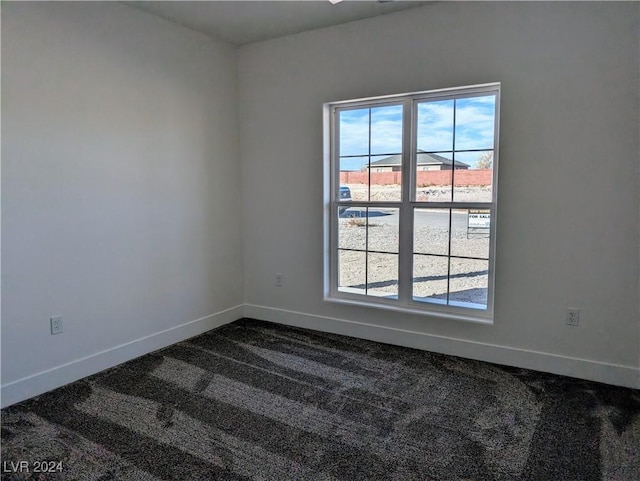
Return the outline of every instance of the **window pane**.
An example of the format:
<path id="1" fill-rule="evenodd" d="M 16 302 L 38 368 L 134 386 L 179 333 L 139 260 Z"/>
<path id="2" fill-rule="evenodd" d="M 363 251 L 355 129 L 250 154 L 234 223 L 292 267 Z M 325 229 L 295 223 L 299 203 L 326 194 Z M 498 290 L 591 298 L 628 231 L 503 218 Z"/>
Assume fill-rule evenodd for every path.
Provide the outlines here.
<path id="1" fill-rule="evenodd" d="M 392 105 L 390 106 L 376 107 L 371 109 L 371 155 L 382 154 L 388 155 L 402 152 L 402 125 L 403 105 Z"/>
<path id="2" fill-rule="evenodd" d="M 439 100 L 441 101 L 422 102 L 417 105 L 417 150 L 426 152 L 449 151 L 453 150 L 453 133 L 454 121 L 453 117 L 454 107 L 454 100 Z"/>
<path id="3" fill-rule="evenodd" d="M 442 304 L 446 304 L 447 294 L 448 257 L 433 256 L 414 254 L 413 259 L 413 301 L 432 302 Z"/>
<path id="4" fill-rule="evenodd" d="M 448 255 L 449 249 L 449 220 L 450 210 L 446 209 L 414 209 L 414 253 Z"/>
<path id="5" fill-rule="evenodd" d="M 472 257 L 488 259 L 489 255 L 490 213 L 490 209 L 455 209 L 452 214 L 451 255 L 456 256 Z"/>
<path id="6" fill-rule="evenodd" d="M 370 200 L 375 201 L 402 201 L 401 189 L 402 179 L 402 153 L 389 156 L 372 156 L 368 168 L 370 172 Z"/>
<path id="7" fill-rule="evenodd" d="M 372 296 L 381 297 L 397 298 L 398 294 L 398 255 L 392 254 L 381 254 L 368 252 L 367 279 L 367 294 Z"/>
<path id="8" fill-rule="evenodd" d="M 484 149 L 494 149 L 495 105 L 496 98 L 494 94 L 486 96 L 458 99 L 457 98 L 455 106 L 455 150 Z"/>
<path id="9" fill-rule="evenodd" d="M 421 202 L 450 202 L 452 199 L 452 176 L 453 152 L 425 153 L 417 152 L 416 157 L 415 175 L 416 181 L 416 201 Z"/>
<path id="10" fill-rule="evenodd" d="M 369 123 L 370 109 L 345 110 L 339 112 L 339 157 L 354 155 L 359 156 L 369 155 Z"/>
<path id="11" fill-rule="evenodd" d="M 493 151 L 487 150 L 488 151 L 464 152 L 457 152 L 455 155 L 457 169 L 453 172 L 454 180 L 454 201 L 459 202 L 492 202 L 493 155 Z"/>
<path id="12" fill-rule="evenodd" d="M 453 305 L 472 308 L 482 309 L 486 309 L 487 305 L 488 281 L 488 261 L 453 258 L 452 256 L 450 270 L 450 286 L 449 303 Z"/>
<path id="13" fill-rule="evenodd" d="M 347 199 L 342 197 L 347 193 L 344 188 L 349 188 L 348 194 L 351 200 L 358 201 L 369 201 L 369 193 L 368 184 L 369 180 L 368 169 L 368 157 L 364 156 L 365 157 L 345 158 L 340 158 L 340 190 L 342 191 L 340 197 L 343 201 Z"/>
<path id="14" fill-rule="evenodd" d="M 366 250 L 393 253 L 397 254 L 399 251 L 399 209 L 395 208 L 394 209 L 369 207 L 367 219 L 368 226 L 367 230 L 368 238 L 368 246 Z"/>
<path id="15" fill-rule="evenodd" d="M 366 252 L 338 250 L 339 255 L 338 262 L 338 290 L 342 292 L 365 294 L 366 282 Z"/>
<path id="16" fill-rule="evenodd" d="M 366 179 L 367 177 L 366 173 L 368 168 L 369 157 L 365 155 L 366 156 L 344 157 L 340 157 L 340 169 L 341 175 L 343 172 L 357 174 L 363 172 L 362 179 Z M 360 180 L 359 176 L 355 176 L 354 179 Z"/>
<path id="17" fill-rule="evenodd" d="M 358 217 L 359 211 L 350 208 L 338 207 L 339 216 L 338 223 L 338 247 L 341 249 L 353 249 L 362 251 L 366 250 L 366 221 L 364 217 Z"/>

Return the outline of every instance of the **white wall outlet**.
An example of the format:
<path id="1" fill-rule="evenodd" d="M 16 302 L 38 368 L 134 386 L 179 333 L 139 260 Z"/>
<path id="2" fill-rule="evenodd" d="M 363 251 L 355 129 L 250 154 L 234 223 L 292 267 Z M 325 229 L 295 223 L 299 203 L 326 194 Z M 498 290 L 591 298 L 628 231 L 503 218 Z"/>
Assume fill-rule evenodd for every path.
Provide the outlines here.
<path id="1" fill-rule="evenodd" d="M 581 313 L 580 309 L 574 308 L 568 308 L 567 311 L 566 320 L 566 324 L 572 326 L 579 326 L 580 324 L 580 313 Z"/>
<path id="2" fill-rule="evenodd" d="M 283 274 L 278 273 L 278 274 L 275 275 L 275 286 L 280 287 L 284 286 L 283 285 Z"/>
<path id="3" fill-rule="evenodd" d="M 59 334 L 63 332 L 63 317 L 61 316 L 54 316 L 50 318 L 50 323 L 51 333 L 52 335 Z"/>

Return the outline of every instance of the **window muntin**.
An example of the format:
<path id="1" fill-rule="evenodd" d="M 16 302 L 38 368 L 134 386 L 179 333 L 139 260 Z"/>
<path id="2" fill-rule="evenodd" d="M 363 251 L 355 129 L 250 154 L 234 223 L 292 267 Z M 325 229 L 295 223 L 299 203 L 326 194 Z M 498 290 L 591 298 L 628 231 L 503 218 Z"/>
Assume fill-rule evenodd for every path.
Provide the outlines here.
<path id="1" fill-rule="evenodd" d="M 331 136 L 331 150 L 327 165 L 332 193 L 329 203 L 331 207 L 327 222 L 328 233 L 326 298 L 416 312 L 425 312 L 485 322 L 492 318 L 494 269 L 499 83 L 482 86 L 359 101 L 328 104 Z M 339 190 L 350 189 L 350 198 L 341 200 Z"/>

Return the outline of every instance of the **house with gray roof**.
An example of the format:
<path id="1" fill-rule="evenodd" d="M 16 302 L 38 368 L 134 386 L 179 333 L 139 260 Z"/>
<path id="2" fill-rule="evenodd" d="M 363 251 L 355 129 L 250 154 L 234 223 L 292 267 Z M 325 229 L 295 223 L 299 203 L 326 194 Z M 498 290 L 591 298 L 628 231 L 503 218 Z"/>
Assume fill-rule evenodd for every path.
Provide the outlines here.
<path id="1" fill-rule="evenodd" d="M 457 169 L 468 169 L 469 165 L 463 162 L 453 160 L 437 154 L 423 152 L 419 151 L 417 154 L 417 171 L 448 170 Z M 401 166 L 402 158 L 401 154 L 397 154 L 372 162 L 368 168 L 373 172 L 390 172 L 401 171 Z"/>

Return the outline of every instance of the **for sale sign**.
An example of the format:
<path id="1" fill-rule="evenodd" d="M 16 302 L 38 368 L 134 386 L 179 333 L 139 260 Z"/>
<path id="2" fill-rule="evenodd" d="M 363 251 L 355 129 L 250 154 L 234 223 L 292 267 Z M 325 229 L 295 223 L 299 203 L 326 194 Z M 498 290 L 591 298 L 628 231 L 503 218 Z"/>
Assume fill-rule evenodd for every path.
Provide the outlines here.
<path id="1" fill-rule="evenodd" d="M 469 209 L 468 214 L 468 228 L 481 229 L 490 229 L 490 209 Z"/>

